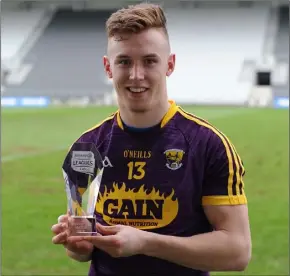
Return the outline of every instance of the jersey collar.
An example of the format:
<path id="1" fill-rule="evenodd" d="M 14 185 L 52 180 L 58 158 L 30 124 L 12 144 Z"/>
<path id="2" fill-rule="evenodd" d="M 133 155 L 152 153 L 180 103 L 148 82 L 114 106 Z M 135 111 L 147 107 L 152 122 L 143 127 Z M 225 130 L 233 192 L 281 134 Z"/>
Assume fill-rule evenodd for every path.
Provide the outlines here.
<path id="1" fill-rule="evenodd" d="M 169 101 L 170 106 L 167 112 L 163 118 L 160 124 L 160 128 L 162 128 L 173 118 L 176 113 L 178 109 L 178 107 L 175 102 L 176 101 L 170 100 Z M 117 115 L 116 117 L 118 126 L 123 130 L 124 130 L 124 126 L 121 119 L 120 115 L 120 111 L 118 110 L 116 114 Z"/>

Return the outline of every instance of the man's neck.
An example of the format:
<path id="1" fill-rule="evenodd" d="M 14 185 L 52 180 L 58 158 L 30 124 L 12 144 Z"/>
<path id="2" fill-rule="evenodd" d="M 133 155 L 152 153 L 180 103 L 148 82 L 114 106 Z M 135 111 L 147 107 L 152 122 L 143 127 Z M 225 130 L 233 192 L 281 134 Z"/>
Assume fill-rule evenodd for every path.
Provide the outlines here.
<path id="1" fill-rule="evenodd" d="M 124 110 L 124 109 L 120 107 L 120 115 L 123 122 L 128 126 L 138 128 L 146 128 L 150 127 L 155 126 L 160 123 L 170 107 L 170 105 L 167 101 L 166 104 L 160 105 L 159 106 L 154 108 L 154 110 L 150 110 L 146 112 L 142 113 L 132 112 L 128 110 Z"/>

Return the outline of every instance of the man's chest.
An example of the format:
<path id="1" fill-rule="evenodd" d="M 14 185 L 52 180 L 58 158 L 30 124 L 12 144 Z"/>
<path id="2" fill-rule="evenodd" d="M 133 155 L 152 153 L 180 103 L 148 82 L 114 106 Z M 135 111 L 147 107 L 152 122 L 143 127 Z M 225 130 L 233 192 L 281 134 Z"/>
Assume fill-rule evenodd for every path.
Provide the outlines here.
<path id="1" fill-rule="evenodd" d="M 121 140 L 117 138 L 100 149 L 103 160 L 104 170 L 103 183 L 107 185 L 111 183 L 124 183 L 127 188 L 137 188 L 143 185 L 148 189 L 156 187 L 163 187 L 166 191 L 166 187 L 175 189 L 185 176 L 188 176 L 192 162 L 192 157 L 189 145 L 182 139 L 178 136 L 163 136 L 162 138 L 150 141 L 132 139 L 134 138 Z"/>
<path id="2" fill-rule="evenodd" d="M 111 225 L 118 224 L 130 225 L 142 229 L 156 229 L 171 225 L 175 221 L 181 217 L 185 218 L 188 212 L 192 206 L 193 194 L 199 192 L 199 176 L 193 172 L 194 166 L 193 157 L 189 145 L 182 139 L 173 139 L 173 137 L 162 137 L 164 138 L 151 143 L 137 142 L 133 140 L 127 142 L 111 143 L 99 150 L 103 158 L 104 171 L 96 210 L 105 222 Z"/>

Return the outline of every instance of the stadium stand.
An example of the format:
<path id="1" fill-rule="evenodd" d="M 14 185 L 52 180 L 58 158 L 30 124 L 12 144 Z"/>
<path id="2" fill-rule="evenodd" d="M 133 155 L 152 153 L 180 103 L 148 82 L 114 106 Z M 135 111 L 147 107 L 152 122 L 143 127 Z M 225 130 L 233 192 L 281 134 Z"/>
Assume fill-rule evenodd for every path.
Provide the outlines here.
<path id="1" fill-rule="evenodd" d="M 108 12 L 96 11 L 74 12 L 71 10 L 58 10 L 54 15 L 51 21 L 38 40 L 22 61 L 27 64 L 33 64 L 33 68 L 23 83 L 18 87 L 14 87 L 10 89 L 10 95 L 20 95 L 24 93 L 27 96 L 40 96 L 58 97 L 97 96 L 98 93 L 102 95 L 106 92 L 113 90 L 109 84 L 108 84 L 103 70 L 102 57 L 105 52 L 106 41 L 104 28 L 105 20 L 108 16 Z"/>
<path id="2" fill-rule="evenodd" d="M 35 9 L 27 11 L 25 10 L 14 10 L 2 10 L 1 15 L 1 37 L 2 35 L 1 44 L 1 62 L 10 67 L 17 67 L 19 63 L 18 61 L 19 59 L 20 53 L 26 46 L 28 42 L 31 43 L 31 37 L 35 35 L 36 29 L 41 23 L 44 17 L 45 13 L 45 9 Z"/>
<path id="3" fill-rule="evenodd" d="M 275 54 L 278 61 L 288 61 L 289 57 L 289 6 L 280 6 L 282 7 L 278 7 L 278 28 L 277 32 L 276 41 Z"/>
<path id="4" fill-rule="evenodd" d="M 169 33 L 173 52 L 177 53 L 176 70 L 168 80 L 169 96 L 180 103 L 236 105 L 247 105 L 254 92 L 255 86 L 257 66 L 265 58 L 265 54 L 273 57 L 279 62 L 275 65 L 276 79 L 280 79 L 289 63 L 289 38 L 288 34 L 289 26 L 289 9 L 274 7 L 271 2 L 265 1 L 248 2 L 242 5 L 224 3 L 212 5 L 204 1 L 198 5 L 183 4 L 178 7 L 164 7 L 168 17 Z M 6 79 L 4 96 L 45 96 L 63 101 L 73 98 L 85 97 L 89 98 L 88 102 L 105 101 L 112 102 L 114 93 L 112 85 L 105 76 L 102 61 L 102 57 L 106 50 L 105 21 L 113 9 L 107 10 L 102 6 L 101 10 L 96 9 L 90 10 L 80 8 L 76 10 L 67 6 L 55 8 L 55 11 L 44 9 L 37 9 L 33 8 L 28 11 L 6 11 L 6 21 L 4 25 L 4 48 L 6 52 L 6 61 L 10 61 L 10 71 L 13 63 L 17 65 L 10 74 L 5 73 Z M 273 85 L 274 95 L 282 96 L 288 94 L 288 83 L 276 81 Z M 272 89 L 267 86 L 268 100 L 264 100 L 264 105 L 268 105 L 272 98 Z M 252 105 L 257 105 L 255 100 Z"/>
<path id="5" fill-rule="evenodd" d="M 252 80 L 249 79 L 239 83 L 239 76 L 242 70 L 242 66 L 245 59 L 257 61 L 261 58 L 269 10 L 269 5 L 265 4 L 248 7 L 232 7 L 212 8 L 209 6 L 205 8 L 201 7 L 191 10 L 168 10 L 170 36 L 171 36 L 173 52 L 177 52 L 177 61 L 176 70 L 169 80 L 169 91 L 171 96 L 181 102 L 194 102 L 200 104 L 241 104 L 246 101 Z M 187 93 L 180 93 L 180 90 L 186 89 Z"/>
<path id="6" fill-rule="evenodd" d="M 289 39 L 289 6 L 282 6 L 278 8 L 278 21 L 277 32 L 275 42 L 276 40 L 275 46 L 274 53 L 277 63 L 277 70 L 279 70 L 277 75 L 279 76 L 273 84 L 273 93 L 275 97 L 289 97 Z"/>

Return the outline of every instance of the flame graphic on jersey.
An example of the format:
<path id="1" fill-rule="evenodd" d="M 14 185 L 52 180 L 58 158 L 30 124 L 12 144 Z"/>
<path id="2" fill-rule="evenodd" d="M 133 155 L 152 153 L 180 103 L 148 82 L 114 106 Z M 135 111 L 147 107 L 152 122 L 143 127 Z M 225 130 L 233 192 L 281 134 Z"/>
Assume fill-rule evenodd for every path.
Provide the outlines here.
<path id="1" fill-rule="evenodd" d="M 103 215 L 103 219 L 110 225 L 114 225 L 118 224 L 129 225 L 141 229 L 154 229 L 163 227 L 171 223 L 177 215 L 178 211 L 178 198 L 173 199 L 175 192 L 173 189 L 170 195 L 166 196 L 154 188 L 150 191 L 145 189 L 143 184 L 139 189 L 127 189 L 125 183 L 119 188 L 118 183 L 113 183 L 113 188 L 109 191 L 105 185 L 105 190 L 103 194 L 100 193 L 96 206 L 96 210 L 98 213 Z"/>

